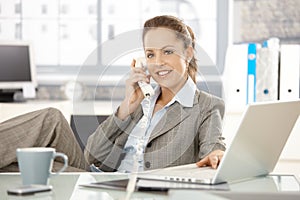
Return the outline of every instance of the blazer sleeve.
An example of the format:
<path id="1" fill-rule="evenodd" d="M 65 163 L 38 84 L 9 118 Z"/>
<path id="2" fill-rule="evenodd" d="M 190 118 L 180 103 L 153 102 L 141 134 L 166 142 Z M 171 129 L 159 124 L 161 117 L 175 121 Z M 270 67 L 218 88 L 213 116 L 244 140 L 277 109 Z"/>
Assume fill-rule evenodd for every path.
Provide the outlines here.
<path id="1" fill-rule="evenodd" d="M 138 119 L 142 116 L 142 110 L 141 105 L 138 109 L 124 120 L 120 120 L 116 115 L 117 111 L 100 124 L 96 130 L 88 139 L 86 147 L 84 151 L 85 158 L 89 164 L 94 164 L 98 166 L 101 170 L 106 171 L 115 171 L 119 165 L 124 156 L 123 149 L 129 135 L 131 131 L 136 124 Z"/>
<path id="2" fill-rule="evenodd" d="M 114 113 L 110 116 L 103 122 L 99 125 L 95 132 L 89 137 L 87 143 L 84 153 L 85 157 L 89 164 L 93 163 L 99 166 L 104 165 L 110 169 L 104 169 L 104 171 L 112 171 L 115 163 L 106 163 L 109 156 L 113 151 L 115 159 L 119 157 L 122 151 L 123 146 L 120 141 L 122 137 L 120 137 L 131 121 L 131 116 L 128 117 L 124 120 L 120 120 Z M 128 139 L 124 138 L 125 142 Z M 126 137 L 127 134 L 124 134 Z"/>
<path id="3" fill-rule="evenodd" d="M 226 150 L 224 141 L 223 143 L 224 138 L 222 135 L 222 121 L 224 116 L 225 106 L 223 100 L 213 95 L 201 91 L 199 99 L 199 104 L 201 107 L 201 111 L 202 115 L 199 130 L 198 128 L 199 146 L 199 158 L 201 159 L 207 155 L 212 151 L 219 149 L 222 150 Z"/>

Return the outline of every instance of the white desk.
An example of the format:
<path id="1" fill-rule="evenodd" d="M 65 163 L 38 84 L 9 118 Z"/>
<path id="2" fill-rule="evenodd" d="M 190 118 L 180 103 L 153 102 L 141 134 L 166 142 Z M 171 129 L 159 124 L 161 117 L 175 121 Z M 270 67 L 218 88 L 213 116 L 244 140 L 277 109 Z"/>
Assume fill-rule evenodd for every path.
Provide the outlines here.
<path id="1" fill-rule="evenodd" d="M 69 122 L 71 114 L 88 115 L 110 115 L 116 109 L 120 102 L 116 101 L 113 102 L 109 101 L 84 101 L 80 102 L 80 101 L 76 102 L 68 101 L 29 101 L 22 103 L 0 103 L 0 122 L 4 121 L 13 117 L 33 111 L 49 107 L 53 107 L 59 109 L 64 115 Z"/>
<path id="2" fill-rule="evenodd" d="M 53 107 L 59 109 L 63 113 L 66 118 L 66 119 L 70 119 L 71 107 L 72 104 L 68 101 L 26 101 L 28 102 L 20 103 L 0 103 L 0 122 L 4 121 L 10 118 L 33 111 L 49 107 Z"/>
<path id="3" fill-rule="evenodd" d="M 134 192 L 131 199 L 156 200 L 177 200 L 186 199 L 190 200 L 197 199 L 209 199 L 203 197 L 208 197 L 215 200 L 219 198 L 224 197 L 231 199 L 267 199 L 285 199 L 300 199 L 300 192 L 299 185 L 295 179 L 277 178 L 262 177 L 250 181 L 246 181 L 228 185 L 230 189 L 225 191 L 207 190 L 172 190 L 168 193 L 164 192 Z M 15 197 L 16 196 L 7 195 L 7 189 L 21 186 L 21 178 L 19 173 L 8 174 L 0 174 L 0 197 L 3 199 L 40 199 L 55 200 L 53 199 L 66 200 L 68 199 L 73 200 L 91 200 L 96 199 L 109 200 L 116 199 L 120 200 L 124 198 L 126 194 L 125 191 L 121 191 L 105 189 L 84 188 L 79 186 L 79 184 L 101 181 L 127 178 L 126 175 L 121 175 L 110 173 L 62 173 L 61 175 L 51 178 L 50 183 L 53 187 L 53 191 L 33 196 Z"/>

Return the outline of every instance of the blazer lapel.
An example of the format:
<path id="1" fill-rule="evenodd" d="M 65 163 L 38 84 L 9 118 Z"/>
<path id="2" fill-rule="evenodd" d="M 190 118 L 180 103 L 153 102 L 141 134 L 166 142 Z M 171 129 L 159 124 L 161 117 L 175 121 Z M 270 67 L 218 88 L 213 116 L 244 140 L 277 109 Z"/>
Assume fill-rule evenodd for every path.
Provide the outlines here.
<path id="1" fill-rule="evenodd" d="M 187 117 L 189 116 L 189 113 L 185 111 L 181 105 L 177 102 L 175 102 L 167 111 L 164 115 L 160 121 L 161 122 L 157 124 L 152 133 L 150 137 L 149 142 L 153 140 L 155 138 L 163 134 L 168 131 L 182 121 Z"/>

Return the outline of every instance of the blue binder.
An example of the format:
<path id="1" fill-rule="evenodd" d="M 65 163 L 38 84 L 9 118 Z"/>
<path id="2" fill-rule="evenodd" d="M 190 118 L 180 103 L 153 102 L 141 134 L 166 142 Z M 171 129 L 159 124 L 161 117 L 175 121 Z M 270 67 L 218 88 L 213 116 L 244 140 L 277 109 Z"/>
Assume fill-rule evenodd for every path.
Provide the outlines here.
<path id="1" fill-rule="evenodd" d="M 248 61 L 247 80 L 247 93 L 246 91 L 247 97 L 247 104 L 256 101 L 256 57 L 257 53 L 256 48 L 257 50 L 257 45 L 254 43 L 249 43 L 248 48 Z"/>

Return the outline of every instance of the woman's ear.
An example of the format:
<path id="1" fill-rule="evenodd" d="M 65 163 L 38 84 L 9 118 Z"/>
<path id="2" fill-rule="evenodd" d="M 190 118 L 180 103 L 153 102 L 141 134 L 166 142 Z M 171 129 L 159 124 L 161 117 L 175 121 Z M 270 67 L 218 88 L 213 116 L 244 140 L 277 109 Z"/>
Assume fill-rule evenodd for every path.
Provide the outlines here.
<path id="1" fill-rule="evenodd" d="M 189 46 L 186 50 L 186 58 L 187 62 L 190 62 L 194 56 L 194 50 L 192 46 Z"/>

